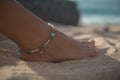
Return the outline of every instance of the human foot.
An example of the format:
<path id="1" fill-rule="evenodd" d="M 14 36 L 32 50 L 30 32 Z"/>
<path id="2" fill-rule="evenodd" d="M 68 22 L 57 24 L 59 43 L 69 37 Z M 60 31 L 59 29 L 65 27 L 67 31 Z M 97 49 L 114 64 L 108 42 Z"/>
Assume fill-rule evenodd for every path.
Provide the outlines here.
<path id="1" fill-rule="evenodd" d="M 26 54 L 23 49 L 25 48 L 20 49 L 21 54 L 20 58 L 27 61 L 41 61 L 54 62 L 58 62 L 67 60 L 80 59 L 86 58 L 88 57 L 92 57 L 96 55 L 97 54 L 97 50 L 94 44 L 96 43 L 93 41 L 90 42 L 86 41 L 82 41 L 78 42 L 67 36 L 56 30 L 56 32 L 55 30 L 56 34 L 55 38 L 52 40 L 51 44 L 50 44 L 45 48 L 44 53 L 44 54 L 35 53 L 31 54 Z M 38 44 L 40 45 L 40 43 L 35 43 L 35 44 L 39 45 Z"/>
<path id="2" fill-rule="evenodd" d="M 93 44 L 88 42 L 89 43 L 78 42 L 66 36 L 60 32 L 56 30 L 55 31 L 56 35 L 51 42 L 44 50 L 44 54 L 41 54 L 43 55 L 37 53 L 31 54 L 27 54 L 23 51 L 26 50 L 30 50 L 38 47 L 47 39 L 50 29 L 46 23 L 42 20 L 28 11 L 24 8 L 15 0 L 2 0 L 1 6 L 2 6 L 0 10 L 1 10 L 0 19 L 0 24 L 1 24 L 0 28 L 0 32 L 6 36 L 8 37 L 15 42 L 16 42 L 20 49 L 21 54 L 20 58 L 24 60 L 31 61 L 44 61 L 53 62 L 69 60 L 74 59 L 80 59 L 85 58 L 91 56 L 95 56 L 96 54 L 96 48 Z"/>

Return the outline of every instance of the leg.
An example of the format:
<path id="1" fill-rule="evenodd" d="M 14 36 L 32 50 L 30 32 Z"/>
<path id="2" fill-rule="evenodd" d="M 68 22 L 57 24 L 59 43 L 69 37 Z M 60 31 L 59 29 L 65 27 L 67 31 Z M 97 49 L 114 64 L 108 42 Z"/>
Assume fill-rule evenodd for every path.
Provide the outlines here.
<path id="1" fill-rule="evenodd" d="M 21 54 L 20 58 L 24 60 L 31 61 L 54 61 L 52 62 L 61 61 L 75 59 L 80 59 L 92 56 L 95 56 L 97 52 L 96 53 L 96 48 L 93 43 L 94 42 L 78 42 L 67 36 L 57 30 L 55 30 L 56 35 L 54 39 L 52 41 L 50 45 L 49 44 L 45 50 L 44 54 L 29 54 L 29 55 L 24 53 L 24 50 L 30 50 L 35 48 L 43 43 L 47 38 L 49 34 L 50 33 L 48 33 L 50 29 L 46 23 L 28 11 L 20 5 L 14 0 L 1 0 L 0 3 L 1 7 L 0 8 L 1 12 L 0 17 L 0 32 L 5 35 L 11 39 L 16 42 L 20 49 Z"/>

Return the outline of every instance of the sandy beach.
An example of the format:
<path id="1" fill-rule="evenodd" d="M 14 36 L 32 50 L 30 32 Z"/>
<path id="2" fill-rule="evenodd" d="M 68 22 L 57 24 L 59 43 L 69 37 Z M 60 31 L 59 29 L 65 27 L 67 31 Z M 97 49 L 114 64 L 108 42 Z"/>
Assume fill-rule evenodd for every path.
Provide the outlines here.
<path id="1" fill-rule="evenodd" d="M 76 60 L 66 61 L 59 63 L 38 62 L 29 62 L 23 61 L 17 58 L 19 55 L 18 48 L 15 43 L 10 40 L 6 40 L 0 41 L 0 80 L 120 80 L 120 25 L 109 25 L 109 27 L 106 25 L 96 25 L 98 24 L 92 25 L 83 25 L 83 27 L 64 26 L 56 25 L 56 28 L 67 35 L 72 37 L 77 40 L 86 39 L 84 40 L 93 39 L 96 41 L 96 45 L 99 50 L 99 52 L 97 56 L 93 58 L 88 58 L 81 60 Z M 88 27 L 85 26 L 90 26 Z"/>

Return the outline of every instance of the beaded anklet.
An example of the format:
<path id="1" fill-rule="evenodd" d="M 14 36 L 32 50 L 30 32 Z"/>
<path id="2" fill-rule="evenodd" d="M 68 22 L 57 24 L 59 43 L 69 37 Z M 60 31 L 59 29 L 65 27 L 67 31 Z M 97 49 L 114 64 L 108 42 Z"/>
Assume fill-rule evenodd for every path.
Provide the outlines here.
<path id="1" fill-rule="evenodd" d="M 51 31 L 47 41 L 41 45 L 39 45 L 41 46 L 37 48 L 32 50 L 25 50 L 26 55 L 27 54 L 36 53 L 40 52 L 38 53 L 43 54 L 44 52 L 44 48 L 48 46 L 51 41 L 55 36 L 54 25 L 53 25 L 50 23 L 48 23 L 48 26 L 51 27 Z"/>

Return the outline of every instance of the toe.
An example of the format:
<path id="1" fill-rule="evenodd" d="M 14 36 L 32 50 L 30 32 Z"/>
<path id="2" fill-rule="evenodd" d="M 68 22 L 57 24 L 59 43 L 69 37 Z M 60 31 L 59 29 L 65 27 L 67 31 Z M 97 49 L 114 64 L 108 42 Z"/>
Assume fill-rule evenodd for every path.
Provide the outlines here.
<path id="1" fill-rule="evenodd" d="M 93 45 L 95 45 L 95 41 L 93 40 L 92 40 L 89 42 Z"/>

